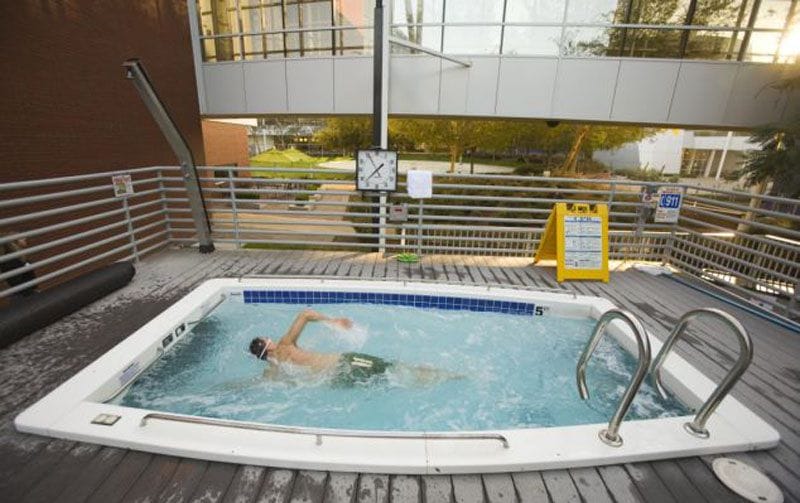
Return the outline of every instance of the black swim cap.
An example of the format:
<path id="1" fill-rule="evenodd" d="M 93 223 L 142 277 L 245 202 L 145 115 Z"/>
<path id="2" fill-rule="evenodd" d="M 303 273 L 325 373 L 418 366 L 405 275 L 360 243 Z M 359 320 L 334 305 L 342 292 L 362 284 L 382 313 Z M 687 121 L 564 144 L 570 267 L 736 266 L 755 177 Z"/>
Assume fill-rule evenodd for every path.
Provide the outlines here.
<path id="1" fill-rule="evenodd" d="M 259 338 L 253 338 L 250 344 L 249 349 L 251 353 L 258 357 L 262 357 L 263 360 L 266 355 L 264 350 L 267 343 L 263 339 Z"/>

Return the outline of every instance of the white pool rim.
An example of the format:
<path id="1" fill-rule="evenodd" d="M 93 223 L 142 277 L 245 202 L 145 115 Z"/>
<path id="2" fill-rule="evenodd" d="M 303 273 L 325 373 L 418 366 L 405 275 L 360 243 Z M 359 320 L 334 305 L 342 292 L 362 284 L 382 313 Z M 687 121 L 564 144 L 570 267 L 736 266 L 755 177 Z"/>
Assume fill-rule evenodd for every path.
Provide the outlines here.
<path id="1" fill-rule="evenodd" d="M 208 280 L 15 418 L 18 431 L 149 452 L 224 462 L 314 470 L 418 474 L 503 472 L 591 466 L 771 448 L 779 443 L 779 433 L 732 396 L 725 398 L 706 424 L 711 436 L 705 440 L 688 434 L 682 427 L 692 416 L 623 421 L 619 431 L 624 445 L 614 448 L 600 441 L 598 433 L 606 424 L 469 432 L 504 436 L 509 444 L 505 447 L 496 439 L 438 439 L 413 436 L 407 438 L 343 437 L 290 432 L 262 431 L 216 424 L 199 424 L 152 418 L 143 422 L 144 417 L 162 412 L 103 403 L 158 358 L 164 350 L 169 351 L 176 340 L 167 339 L 184 324 L 200 319 L 225 297 L 259 289 L 407 294 L 464 297 L 531 303 L 546 308 L 546 314 L 598 318 L 606 311 L 619 307 L 603 298 L 509 288 L 388 281 L 241 278 Z M 674 352 L 666 361 L 661 374 L 668 389 L 687 406 L 697 409 L 717 385 Z M 636 355 L 636 343 L 630 329 L 624 323 L 612 322 L 607 330 L 628 351 Z M 102 414 L 120 417 L 112 426 L 91 423 Z M 663 346 L 655 337 L 649 336 L 654 356 Z"/>

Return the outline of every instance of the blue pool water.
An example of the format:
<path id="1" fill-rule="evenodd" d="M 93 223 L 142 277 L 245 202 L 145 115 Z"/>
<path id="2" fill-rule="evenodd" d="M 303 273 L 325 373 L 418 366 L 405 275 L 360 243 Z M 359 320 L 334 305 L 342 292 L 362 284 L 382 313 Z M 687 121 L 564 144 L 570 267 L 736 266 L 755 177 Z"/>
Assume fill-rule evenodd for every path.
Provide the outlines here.
<path id="1" fill-rule="evenodd" d="M 240 297 L 230 297 L 138 378 L 130 388 L 113 402 L 121 405 L 186 414 L 288 425 L 354 429 L 435 431 L 521 428 L 603 423 L 612 416 L 636 362 L 609 337 L 605 337 L 588 368 L 587 380 L 592 398 L 580 401 L 575 382 L 575 365 L 594 325 L 594 320 L 413 307 L 395 305 L 247 303 Z M 386 376 L 349 387 L 337 386 L 329 376 L 281 363 L 274 377 L 264 378 L 264 369 L 270 364 L 258 360 L 247 351 L 251 338 L 266 335 L 278 340 L 299 312 L 308 306 L 330 316 L 351 318 L 356 326 L 345 331 L 321 322 L 309 324 L 298 342 L 301 347 L 320 352 L 363 352 L 410 366 L 422 365 L 464 377 L 420 384 L 412 371 L 394 367 Z M 628 419 L 685 415 L 689 413 L 678 401 L 662 400 L 647 380 L 633 403 Z"/>

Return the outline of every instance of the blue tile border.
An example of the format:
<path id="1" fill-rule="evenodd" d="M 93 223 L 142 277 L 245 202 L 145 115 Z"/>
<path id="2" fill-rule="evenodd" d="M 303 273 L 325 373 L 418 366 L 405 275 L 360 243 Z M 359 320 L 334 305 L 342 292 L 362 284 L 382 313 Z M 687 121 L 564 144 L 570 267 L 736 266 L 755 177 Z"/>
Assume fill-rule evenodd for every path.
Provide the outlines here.
<path id="1" fill-rule="evenodd" d="M 307 291 L 243 290 L 243 301 L 250 304 L 261 303 L 324 304 L 359 303 L 406 306 L 424 308 L 436 308 L 450 310 L 463 310 L 483 312 L 496 312 L 508 314 L 534 315 L 536 308 L 535 304 L 529 303 L 471 298 L 405 294 L 347 292 Z"/>

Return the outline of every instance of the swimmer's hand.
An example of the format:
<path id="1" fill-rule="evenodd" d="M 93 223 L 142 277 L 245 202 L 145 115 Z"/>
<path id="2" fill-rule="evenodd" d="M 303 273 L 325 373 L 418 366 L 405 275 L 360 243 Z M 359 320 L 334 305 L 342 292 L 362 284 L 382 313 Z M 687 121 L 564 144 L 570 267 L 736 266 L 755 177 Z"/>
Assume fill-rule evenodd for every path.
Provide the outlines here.
<path id="1" fill-rule="evenodd" d="M 333 318 L 335 319 L 330 319 L 328 320 L 331 324 L 336 325 L 344 329 L 348 329 L 352 328 L 353 324 L 352 320 L 351 320 L 347 318 Z"/>

